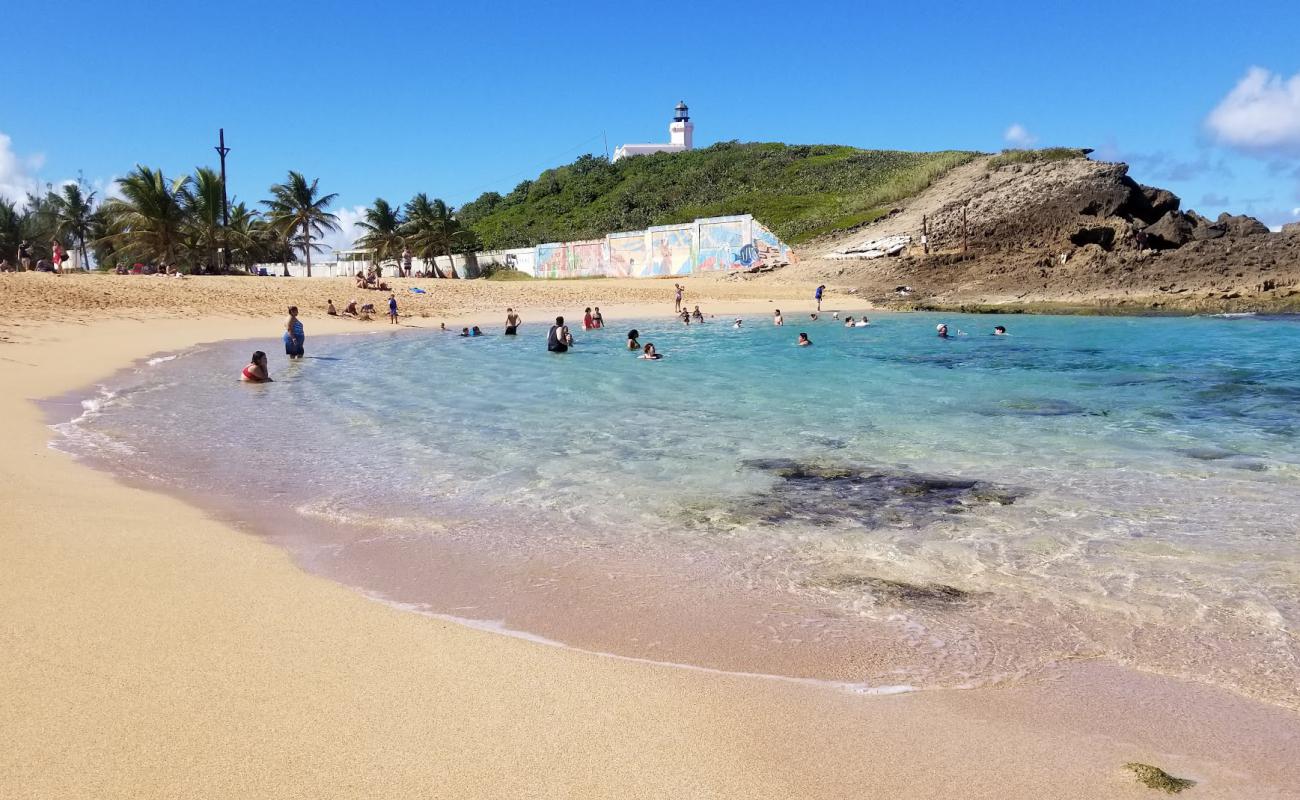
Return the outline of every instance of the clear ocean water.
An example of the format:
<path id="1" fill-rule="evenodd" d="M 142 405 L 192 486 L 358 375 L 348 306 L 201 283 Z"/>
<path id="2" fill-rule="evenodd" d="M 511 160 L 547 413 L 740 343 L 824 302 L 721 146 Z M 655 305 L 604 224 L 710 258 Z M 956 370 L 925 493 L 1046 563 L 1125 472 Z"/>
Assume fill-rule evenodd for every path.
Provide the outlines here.
<path id="1" fill-rule="evenodd" d="M 484 621 L 581 646 L 649 658 L 893 686 L 962 686 L 1039 676 L 1074 658 L 1100 658 L 1229 688 L 1300 709 L 1300 323 L 1291 317 L 1101 318 L 909 314 L 873 317 L 871 327 L 846 329 L 827 315 L 820 321 L 791 316 L 783 328 L 752 315 L 739 330 L 724 318 L 697 325 L 642 319 L 583 334 L 571 354 L 547 354 L 540 320 L 505 338 L 495 324 L 478 340 L 428 330 L 307 339 L 308 360 L 288 365 L 272 329 L 265 342 L 223 344 L 160 356 L 105 383 L 75 421 L 57 425 L 57 445 L 141 483 L 189 495 L 289 548 L 302 565 L 404 607 Z M 234 380 L 255 347 L 271 354 L 272 385 L 250 386 Z M 659 362 L 640 361 L 623 348 L 631 326 L 666 356 Z M 962 333 L 947 342 L 934 336 L 939 321 Z M 794 347 L 797 332 L 808 331 L 813 347 Z M 989 336 L 994 324 L 1007 325 L 1010 337 Z"/>

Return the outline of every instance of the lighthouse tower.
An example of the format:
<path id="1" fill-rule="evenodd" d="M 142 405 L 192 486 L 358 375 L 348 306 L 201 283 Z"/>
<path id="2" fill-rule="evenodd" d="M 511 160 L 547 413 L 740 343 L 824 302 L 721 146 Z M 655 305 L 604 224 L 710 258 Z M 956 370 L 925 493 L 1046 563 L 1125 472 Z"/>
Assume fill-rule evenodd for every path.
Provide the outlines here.
<path id="1" fill-rule="evenodd" d="M 662 144 L 625 144 L 616 148 L 612 160 L 616 161 L 629 156 L 665 152 L 681 152 L 693 149 L 693 132 L 694 126 L 689 117 L 688 106 L 682 101 L 675 106 L 673 119 L 669 126 L 670 142 Z"/>
<path id="2" fill-rule="evenodd" d="M 689 117 L 688 108 L 683 101 L 679 101 L 674 110 L 675 111 L 673 120 L 669 127 L 671 145 L 679 146 L 684 150 L 692 150 L 693 131 L 694 126 Z"/>

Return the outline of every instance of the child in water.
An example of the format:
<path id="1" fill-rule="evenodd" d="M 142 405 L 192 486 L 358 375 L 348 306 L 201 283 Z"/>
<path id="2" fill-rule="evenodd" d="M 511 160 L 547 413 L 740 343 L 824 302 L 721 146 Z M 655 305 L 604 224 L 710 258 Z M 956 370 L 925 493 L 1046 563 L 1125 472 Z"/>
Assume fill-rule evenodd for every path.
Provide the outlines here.
<path id="1" fill-rule="evenodd" d="M 797 346 L 801 347 L 806 346 L 810 346 L 812 343 L 808 337 L 807 333 L 802 332 L 798 335 Z"/>
<path id="2" fill-rule="evenodd" d="M 644 346 L 643 353 L 639 358 L 645 360 L 657 360 L 662 358 L 662 355 L 658 354 L 653 343 L 648 343 Z"/>

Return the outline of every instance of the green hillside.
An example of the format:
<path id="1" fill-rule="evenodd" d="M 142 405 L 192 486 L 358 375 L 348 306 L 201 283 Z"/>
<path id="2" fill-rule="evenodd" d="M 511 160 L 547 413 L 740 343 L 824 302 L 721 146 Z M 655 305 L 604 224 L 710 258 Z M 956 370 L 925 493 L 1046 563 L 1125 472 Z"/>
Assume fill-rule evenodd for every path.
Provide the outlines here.
<path id="1" fill-rule="evenodd" d="M 688 221 L 698 217 L 750 213 L 790 244 L 869 221 L 887 212 L 892 204 L 918 193 L 946 171 L 975 157 L 977 153 L 957 151 L 922 153 L 857 149 L 848 146 L 726 142 L 690 152 L 631 157 L 614 163 L 587 154 L 571 164 L 545 171 L 536 180 L 524 181 L 506 196 L 490 191 L 459 209 L 458 218 L 475 232 L 485 250 L 532 245 L 545 242 L 597 238 L 609 232 Z"/>

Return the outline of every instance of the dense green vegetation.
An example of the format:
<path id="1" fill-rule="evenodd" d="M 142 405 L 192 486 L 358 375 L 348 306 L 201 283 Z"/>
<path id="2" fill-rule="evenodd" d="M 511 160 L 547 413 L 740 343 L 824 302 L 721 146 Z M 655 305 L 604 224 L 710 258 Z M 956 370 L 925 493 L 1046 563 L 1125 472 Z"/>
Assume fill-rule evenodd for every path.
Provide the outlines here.
<path id="1" fill-rule="evenodd" d="M 491 191 L 458 209 L 458 219 L 475 233 L 483 248 L 495 249 L 600 237 L 613 231 L 689 221 L 697 217 L 751 213 L 787 242 L 796 243 L 818 235 L 859 225 L 887 213 L 891 204 L 920 192 L 944 172 L 975 157 L 976 153 L 957 151 L 926 153 L 866 150 L 844 146 L 725 142 L 695 151 L 631 157 L 614 163 L 587 154 L 571 164 L 545 171 L 535 180 L 525 180 L 506 196 Z"/>
<path id="2" fill-rule="evenodd" d="M 1051 147 L 1038 149 L 1006 149 L 989 161 L 989 168 L 993 169 L 1014 164 L 1059 161 L 1085 158 L 1091 150 L 1082 148 Z"/>

